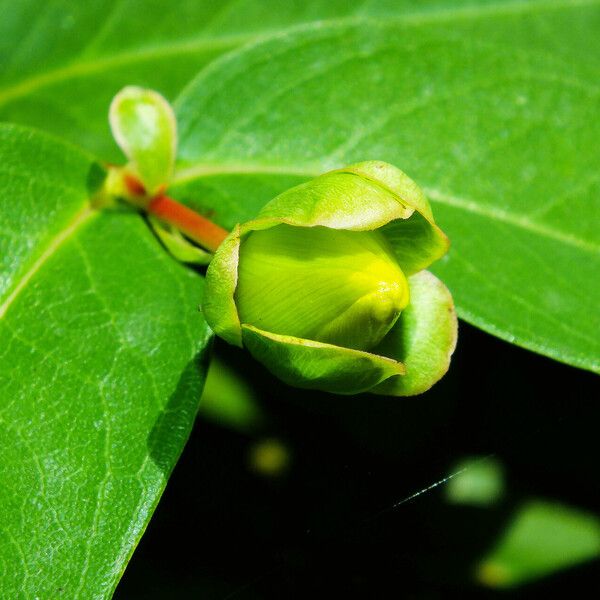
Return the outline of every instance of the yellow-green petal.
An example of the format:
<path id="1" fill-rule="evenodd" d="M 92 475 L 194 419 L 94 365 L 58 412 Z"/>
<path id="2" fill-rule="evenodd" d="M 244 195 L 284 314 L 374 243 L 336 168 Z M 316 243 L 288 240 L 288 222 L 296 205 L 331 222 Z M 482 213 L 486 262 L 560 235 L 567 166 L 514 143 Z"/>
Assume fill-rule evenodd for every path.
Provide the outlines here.
<path id="1" fill-rule="evenodd" d="M 274 333 L 319 341 L 366 351 L 379 342 L 390 329 L 409 300 L 408 283 L 397 263 L 392 249 L 381 234 L 375 231 L 348 231 L 317 227 L 295 227 L 283 224 L 265 230 L 250 232 L 241 242 L 239 254 L 238 279 L 235 300 L 241 322 Z"/>

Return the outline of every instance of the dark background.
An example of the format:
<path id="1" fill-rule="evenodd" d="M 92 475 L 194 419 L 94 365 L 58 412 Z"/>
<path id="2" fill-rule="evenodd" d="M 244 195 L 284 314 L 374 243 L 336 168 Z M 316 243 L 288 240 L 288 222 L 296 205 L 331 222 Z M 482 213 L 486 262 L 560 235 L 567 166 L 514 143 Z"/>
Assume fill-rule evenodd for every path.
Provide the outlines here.
<path id="1" fill-rule="evenodd" d="M 294 390 L 278 382 L 242 352 L 217 344 L 216 352 L 239 369 L 260 391 L 261 403 L 269 418 L 269 424 L 253 434 L 239 433 L 200 417 L 156 512 L 118 588 L 116 599 L 181 598 L 227 599 L 336 597 L 389 598 L 489 597 L 594 596 L 600 591 L 597 560 L 565 571 L 504 593 L 480 587 L 473 578 L 474 567 L 490 548 L 517 506 L 525 499 L 540 498 L 600 513 L 600 486 L 598 478 L 600 395 L 597 377 L 502 342 L 461 322 L 458 346 L 448 375 L 427 394 L 414 398 L 346 397 Z M 462 457 L 491 455 L 505 466 L 506 488 L 502 501 L 489 508 L 461 506 L 447 502 L 444 484 L 397 506 L 403 499 L 445 477 Z M 258 440 L 274 436 L 288 447 L 291 457 L 289 468 L 277 477 L 262 476 L 249 468 L 249 453 Z"/>

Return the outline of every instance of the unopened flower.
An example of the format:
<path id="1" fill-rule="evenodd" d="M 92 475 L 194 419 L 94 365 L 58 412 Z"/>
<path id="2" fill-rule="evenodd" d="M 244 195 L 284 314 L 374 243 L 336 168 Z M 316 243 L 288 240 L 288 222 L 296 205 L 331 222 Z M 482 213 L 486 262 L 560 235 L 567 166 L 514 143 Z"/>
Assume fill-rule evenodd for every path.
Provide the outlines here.
<path id="1" fill-rule="evenodd" d="M 266 205 L 255 219 L 235 228 L 218 249 L 208 269 L 203 307 L 204 314 L 213 331 L 231 344 L 246 347 L 253 356 L 284 381 L 292 385 L 344 394 L 369 392 L 402 396 L 422 393 L 441 378 L 447 370 L 456 341 L 456 318 L 450 293 L 440 281 L 424 269 L 447 251 L 449 241 L 434 221 L 429 203 L 417 185 L 401 171 L 384 162 L 370 161 L 332 171 L 282 193 Z"/>

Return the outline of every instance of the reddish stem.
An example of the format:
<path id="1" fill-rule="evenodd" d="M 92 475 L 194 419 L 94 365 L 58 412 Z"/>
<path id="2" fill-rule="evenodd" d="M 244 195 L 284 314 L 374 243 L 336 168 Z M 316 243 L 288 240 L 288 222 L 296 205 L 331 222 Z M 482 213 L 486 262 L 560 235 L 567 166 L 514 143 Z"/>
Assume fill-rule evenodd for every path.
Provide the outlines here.
<path id="1" fill-rule="evenodd" d="M 221 243 L 227 236 L 229 232 L 173 199 L 163 194 L 159 194 L 152 199 L 145 208 L 147 212 L 165 222 L 174 226 L 188 237 L 208 250 L 215 252 Z"/>
<path id="2" fill-rule="evenodd" d="M 141 197 L 145 195 L 146 191 L 142 183 L 135 177 L 128 173 L 123 173 L 123 181 L 127 190 L 132 196 Z"/>

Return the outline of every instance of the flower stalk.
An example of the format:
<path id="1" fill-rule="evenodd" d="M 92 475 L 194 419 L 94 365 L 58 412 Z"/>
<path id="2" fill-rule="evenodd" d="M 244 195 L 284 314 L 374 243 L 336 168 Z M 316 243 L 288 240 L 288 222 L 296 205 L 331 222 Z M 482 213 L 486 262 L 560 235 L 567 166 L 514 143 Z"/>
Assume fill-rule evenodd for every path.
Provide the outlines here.
<path id="1" fill-rule="evenodd" d="M 147 213 L 156 217 L 163 222 L 176 228 L 187 237 L 207 250 L 214 253 L 227 236 L 229 232 L 193 210 L 164 194 L 160 194 L 149 201 L 145 208 Z"/>
<path id="2" fill-rule="evenodd" d="M 128 172 L 126 168 L 108 165 L 109 174 L 107 178 L 104 191 L 109 198 L 119 198 L 150 216 L 154 217 L 164 224 L 173 228 L 209 252 L 214 253 L 230 232 L 164 193 L 164 186 L 160 188 L 156 194 L 150 196 L 146 188 L 140 179 Z"/>

